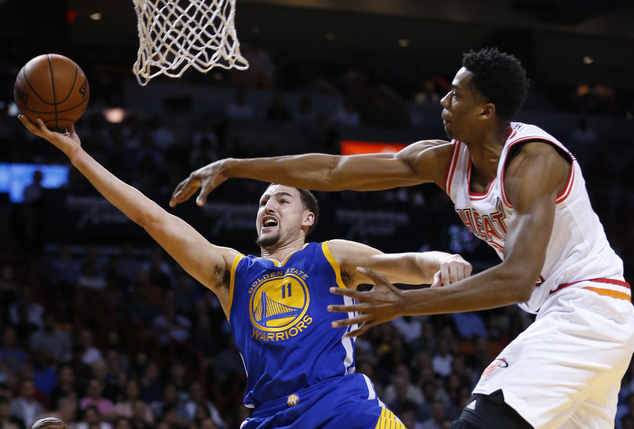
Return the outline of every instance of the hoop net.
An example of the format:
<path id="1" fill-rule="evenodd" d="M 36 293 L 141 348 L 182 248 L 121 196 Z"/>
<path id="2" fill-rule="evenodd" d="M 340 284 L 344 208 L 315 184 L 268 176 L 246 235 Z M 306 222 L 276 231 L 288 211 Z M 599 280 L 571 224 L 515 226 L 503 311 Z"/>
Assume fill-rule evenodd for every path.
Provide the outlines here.
<path id="1" fill-rule="evenodd" d="M 235 0 L 133 0 L 138 20 L 138 32 L 140 43 L 137 60 L 134 65 L 133 71 L 141 85 L 145 86 L 153 78 L 161 74 L 175 78 L 180 77 L 191 66 L 204 74 L 215 67 L 221 67 L 226 69 L 235 68 L 239 70 L 247 69 L 249 65 L 245 58 L 240 54 L 239 45 L 235 29 Z"/>

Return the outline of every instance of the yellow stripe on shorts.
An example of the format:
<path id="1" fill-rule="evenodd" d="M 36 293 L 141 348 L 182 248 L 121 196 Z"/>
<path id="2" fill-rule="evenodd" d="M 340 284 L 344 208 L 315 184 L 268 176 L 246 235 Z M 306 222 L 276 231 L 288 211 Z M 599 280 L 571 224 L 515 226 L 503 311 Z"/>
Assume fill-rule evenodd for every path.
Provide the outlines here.
<path id="1" fill-rule="evenodd" d="M 389 410 L 383 407 L 381 414 L 375 427 L 375 429 L 406 429 L 402 422 Z"/>

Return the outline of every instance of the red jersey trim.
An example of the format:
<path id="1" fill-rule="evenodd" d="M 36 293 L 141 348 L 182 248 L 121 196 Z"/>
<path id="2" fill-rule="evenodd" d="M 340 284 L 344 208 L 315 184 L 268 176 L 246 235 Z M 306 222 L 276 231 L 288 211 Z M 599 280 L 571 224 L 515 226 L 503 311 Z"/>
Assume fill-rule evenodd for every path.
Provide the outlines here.
<path id="1" fill-rule="evenodd" d="M 454 141 L 452 150 L 451 154 L 446 173 L 445 184 L 445 190 L 447 195 L 451 196 L 451 185 L 455 171 L 457 160 L 459 156 L 458 149 L 462 144 L 458 141 Z"/>
<path id="2" fill-rule="evenodd" d="M 595 279 L 583 280 L 565 284 L 560 285 L 559 287 L 554 290 L 550 291 L 550 294 L 552 294 L 570 286 L 580 283 L 585 282 L 590 282 L 603 283 L 612 285 L 621 286 L 625 288 L 630 289 L 630 284 L 627 282 L 614 279 L 604 278 L 599 278 Z"/>
<path id="3" fill-rule="evenodd" d="M 556 204 L 563 202 L 570 194 L 574 183 L 574 164 L 575 158 L 566 148 L 554 141 L 552 141 L 542 136 L 527 136 L 508 145 L 507 151 L 504 159 L 504 163 L 502 171 L 502 176 L 501 191 L 503 203 L 510 209 L 514 209 L 512 205 L 508 200 L 505 190 L 505 179 L 507 158 L 511 148 L 516 144 L 530 140 L 542 140 L 551 143 L 566 152 L 570 157 L 572 162 L 566 185 L 563 190 L 557 195 Z"/>

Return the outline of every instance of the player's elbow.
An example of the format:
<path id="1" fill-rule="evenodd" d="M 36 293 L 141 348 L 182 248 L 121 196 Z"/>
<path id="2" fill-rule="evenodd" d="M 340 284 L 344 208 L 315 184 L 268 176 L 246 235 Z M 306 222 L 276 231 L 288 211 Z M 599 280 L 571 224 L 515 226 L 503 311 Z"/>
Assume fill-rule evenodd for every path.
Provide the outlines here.
<path id="1" fill-rule="evenodd" d="M 517 304 L 529 301 L 535 286 L 535 282 L 531 275 L 525 271 L 516 267 L 505 267 L 503 263 L 499 272 L 499 278 L 503 285 L 504 293 L 509 303 L 515 303 Z"/>

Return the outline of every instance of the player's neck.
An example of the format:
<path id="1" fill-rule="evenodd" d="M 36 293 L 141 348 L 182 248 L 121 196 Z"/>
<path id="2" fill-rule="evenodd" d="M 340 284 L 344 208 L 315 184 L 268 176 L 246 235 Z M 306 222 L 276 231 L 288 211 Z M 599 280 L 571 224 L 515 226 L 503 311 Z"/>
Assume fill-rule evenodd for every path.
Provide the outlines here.
<path id="1" fill-rule="evenodd" d="M 265 248 L 261 247 L 261 257 L 274 260 L 278 262 L 282 262 L 292 253 L 296 252 L 300 250 L 304 247 L 305 243 L 305 238 L 302 234 L 294 239 L 288 242 L 283 243 L 279 243 L 273 246 Z"/>
<path id="2" fill-rule="evenodd" d="M 469 151 L 471 155 L 473 166 L 473 173 L 476 173 L 479 178 L 487 183 L 495 179 L 497 172 L 500 157 L 509 133 L 509 124 L 505 124 L 500 127 L 496 127 L 485 130 L 479 139 L 479 145 L 468 145 Z"/>

